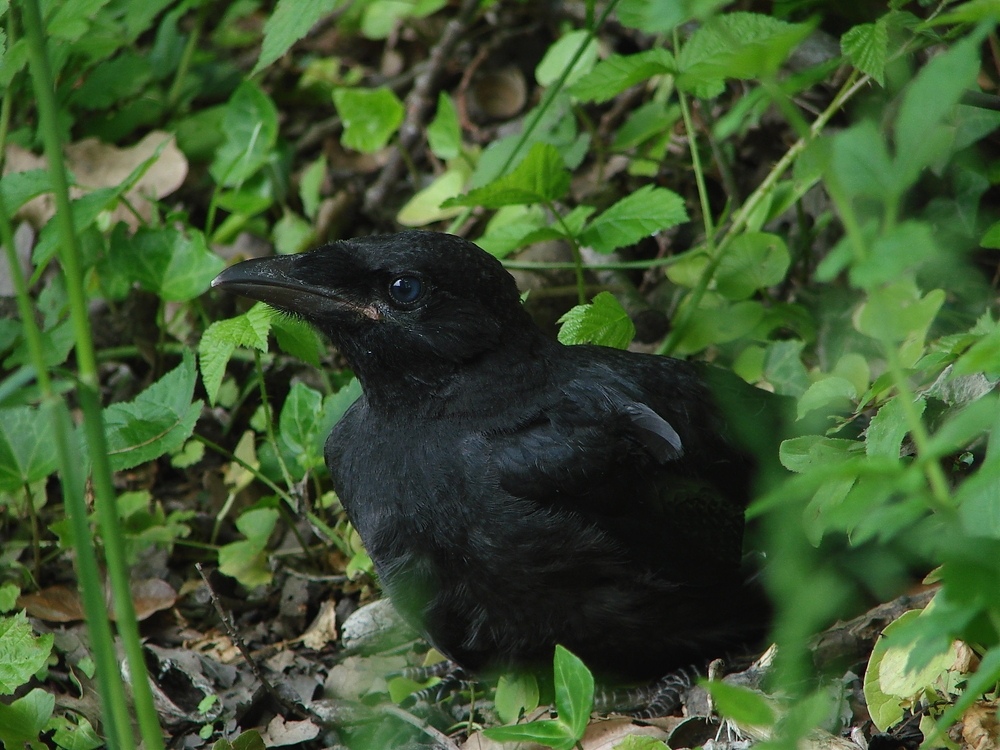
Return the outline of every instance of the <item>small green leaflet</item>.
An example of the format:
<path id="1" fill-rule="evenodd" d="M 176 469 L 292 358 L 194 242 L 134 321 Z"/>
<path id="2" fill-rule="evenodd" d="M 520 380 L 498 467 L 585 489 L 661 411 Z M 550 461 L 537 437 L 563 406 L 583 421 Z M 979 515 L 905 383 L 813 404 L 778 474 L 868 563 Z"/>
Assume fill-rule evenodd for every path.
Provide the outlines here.
<path id="1" fill-rule="evenodd" d="M 575 306 L 557 321 L 562 325 L 558 335 L 559 341 L 565 344 L 593 343 L 621 349 L 625 349 L 635 336 L 635 327 L 622 306 L 611 293 L 606 291 L 598 294 L 590 304 Z"/>

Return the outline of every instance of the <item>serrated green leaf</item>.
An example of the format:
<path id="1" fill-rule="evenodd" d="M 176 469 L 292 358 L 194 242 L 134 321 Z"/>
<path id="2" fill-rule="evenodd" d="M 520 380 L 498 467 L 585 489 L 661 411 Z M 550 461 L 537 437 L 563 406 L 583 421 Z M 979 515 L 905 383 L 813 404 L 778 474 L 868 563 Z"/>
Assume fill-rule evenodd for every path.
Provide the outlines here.
<path id="1" fill-rule="evenodd" d="M 906 409 L 900 395 L 884 403 L 876 415 L 872 419 L 866 432 L 865 442 L 866 454 L 870 456 L 879 456 L 894 459 L 899 459 L 902 442 L 910 428 L 906 418 Z M 921 398 L 914 402 L 913 407 L 918 416 L 922 415 L 926 406 L 925 400 Z"/>
<path id="2" fill-rule="evenodd" d="M 313 327 L 301 319 L 278 315 L 270 317 L 270 323 L 277 342 L 282 351 L 298 358 L 314 367 L 319 367 L 322 356 L 325 350 L 325 346 L 320 336 Z"/>
<path id="3" fill-rule="evenodd" d="M 241 84 L 232 95 L 226 106 L 223 122 L 224 141 L 217 151 L 208 171 L 221 187 L 238 187 L 266 164 L 277 142 L 278 130 L 277 110 L 272 100 L 256 85 L 248 81 Z"/>
<path id="4" fill-rule="evenodd" d="M 22 490 L 27 485 L 45 478 L 57 469 L 57 458 L 53 448 L 52 421 L 37 408 L 25 406 L 19 406 L 0 410 L 0 491 L 15 492 Z"/>
<path id="5" fill-rule="evenodd" d="M 36 637 L 26 615 L 23 611 L 9 617 L 0 617 L 0 694 L 8 695 L 13 693 L 45 665 L 52 647 L 53 634 Z"/>
<path id="6" fill-rule="evenodd" d="M 339 4 L 341 0 L 278 0 L 277 4 L 265 23 L 263 33 L 260 56 L 249 76 L 254 76 L 279 58 L 296 42 L 306 35 L 321 18 L 331 13 Z"/>
<path id="7" fill-rule="evenodd" d="M 559 341 L 565 344 L 593 343 L 623 349 L 627 347 L 635 335 L 635 328 L 627 313 L 615 297 L 609 292 L 598 293 L 590 304 L 576 306 L 563 315 L 558 321 L 562 326 L 558 334 Z"/>
<path id="8" fill-rule="evenodd" d="M 471 191 L 464 196 L 446 201 L 442 206 L 446 208 L 453 206 L 482 206 L 488 208 L 498 208 L 510 205 L 544 203 L 560 199 L 569 190 L 570 176 L 563 158 L 555 147 L 546 143 L 536 143 L 516 168 L 508 174 L 484 186 Z"/>
<path id="9" fill-rule="evenodd" d="M 676 63 L 672 54 L 664 48 L 657 48 L 626 56 L 613 55 L 597 64 L 591 71 L 577 80 L 570 89 L 571 94 L 582 101 L 604 102 L 613 98 L 624 90 L 653 76 L 676 72 Z"/>
<path id="10" fill-rule="evenodd" d="M 618 201 L 591 221 L 580 237 L 582 243 L 592 247 L 598 252 L 609 253 L 620 247 L 630 245 L 659 231 L 687 221 L 688 217 L 682 197 L 667 189 L 647 185 Z"/>
<path id="11" fill-rule="evenodd" d="M 206 329 L 199 344 L 199 362 L 203 380 L 210 403 L 214 405 L 229 360 L 236 347 L 250 347 L 266 353 L 268 346 L 268 334 L 271 328 L 274 312 L 263 303 L 258 303 L 241 316 L 227 320 L 214 322 Z"/>
<path id="12" fill-rule="evenodd" d="M 336 109 L 343 122 L 344 126 L 341 142 L 345 147 L 366 153 L 372 153 L 385 147 L 392 136 L 402 124 L 405 113 L 405 108 L 397 96 L 389 88 L 382 87 L 372 90 L 339 88 L 333 92 L 333 98 Z"/>
<path id="13" fill-rule="evenodd" d="M 115 272 L 128 277 L 166 301 L 181 302 L 187 301 L 203 293 L 209 288 L 211 281 L 225 266 L 224 261 L 208 249 L 203 233 L 191 228 L 186 234 L 172 227 L 142 227 L 130 236 L 124 225 L 120 223 L 112 235 L 108 262 L 115 267 Z"/>
<path id="14" fill-rule="evenodd" d="M 848 30 L 841 39 L 842 52 L 856 68 L 873 78 L 880 86 L 884 86 L 884 73 L 888 52 L 888 29 L 886 24 L 882 19 L 875 23 L 860 24 Z"/>
<path id="15" fill-rule="evenodd" d="M 535 77 L 540 86 L 549 86 L 557 81 L 572 62 L 565 85 L 571 85 L 582 76 L 590 71 L 596 63 L 598 55 L 598 46 L 596 38 L 588 31 L 580 29 L 572 31 L 564 35 L 548 48 L 535 70 Z M 573 62 L 573 57 L 578 58 Z"/>
<path id="16" fill-rule="evenodd" d="M 739 686 L 720 681 L 712 681 L 703 683 L 714 699 L 719 712 L 724 716 L 742 725 L 766 727 L 772 726 L 776 719 L 775 711 L 769 702 L 758 692 Z"/>
<path id="17" fill-rule="evenodd" d="M 461 150 L 462 135 L 456 108 L 451 98 L 445 91 L 440 91 L 438 98 L 437 110 L 434 118 L 428 126 L 426 131 L 428 142 L 432 152 L 439 158 L 443 160 L 448 160 L 456 158 Z"/>
<path id="18" fill-rule="evenodd" d="M 117 471 L 130 468 L 176 450 L 189 438 L 200 413 L 202 401 L 192 401 L 196 376 L 194 355 L 185 350 L 181 364 L 141 392 L 133 401 L 113 404 L 104 409 L 103 415 L 109 458 L 113 469 Z"/>

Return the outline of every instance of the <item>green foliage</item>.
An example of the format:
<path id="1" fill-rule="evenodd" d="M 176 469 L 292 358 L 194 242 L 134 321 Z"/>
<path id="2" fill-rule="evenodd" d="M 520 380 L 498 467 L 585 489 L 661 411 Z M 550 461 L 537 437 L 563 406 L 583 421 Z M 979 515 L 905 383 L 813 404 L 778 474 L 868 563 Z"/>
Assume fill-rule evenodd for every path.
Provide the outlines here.
<path id="1" fill-rule="evenodd" d="M 9 695 L 15 692 L 17 688 L 29 681 L 31 677 L 45 666 L 52 648 L 53 635 L 49 634 L 39 637 L 35 636 L 25 614 L 20 612 L 13 616 L 0 618 L 0 690 L 0 694 Z"/>
<path id="2" fill-rule="evenodd" d="M 375 90 L 338 89 L 334 91 L 333 98 L 337 111 L 344 123 L 344 130 L 341 140 L 345 147 L 368 153 L 376 151 L 384 147 L 402 123 L 404 115 L 404 106 L 392 91 L 386 88 L 373 89 Z"/>
<path id="3" fill-rule="evenodd" d="M 561 646 L 556 646 L 554 658 L 554 675 L 555 705 L 559 716 L 553 720 L 538 720 L 526 723 L 486 729 L 483 733 L 487 738 L 501 742 L 535 742 L 557 750 L 570 750 L 581 738 L 586 728 L 593 705 L 594 691 L 594 678 L 581 660 Z"/>
<path id="4" fill-rule="evenodd" d="M 625 349 L 635 336 L 635 328 L 627 313 L 615 297 L 610 292 L 601 292 L 588 304 L 576 306 L 561 317 L 558 322 L 562 324 L 558 338 L 564 344 L 591 343 Z"/>

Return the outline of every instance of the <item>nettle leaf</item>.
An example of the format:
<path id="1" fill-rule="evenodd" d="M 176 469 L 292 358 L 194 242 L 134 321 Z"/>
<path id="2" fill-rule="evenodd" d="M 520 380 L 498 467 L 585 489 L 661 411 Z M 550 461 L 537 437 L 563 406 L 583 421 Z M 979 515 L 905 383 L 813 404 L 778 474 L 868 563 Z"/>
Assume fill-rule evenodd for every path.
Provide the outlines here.
<path id="1" fill-rule="evenodd" d="M 336 109 L 345 127 L 340 141 L 345 147 L 366 153 L 372 153 L 386 146 L 389 140 L 403 122 L 405 111 L 404 105 L 392 91 L 384 86 L 373 90 L 339 88 L 333 92 L 333 98 Z"/>
<path id="2" fill-rule="evenodd" d="M 110 461 L 113 469 L 117 471 L 130 468 L 176 450 L 190 437 L 201 410 L 202 400 L 192 401 L 197 372 L 194 357 L 189 351 L 185 351 L 182 362 L 130 402 L 113 404 L 105 409 L 103 414 Z"/>
<path id="3" fill-rule="evenodd" d="M 677 73 L 676 61 L 670 51 L 663 48 L 655 48 L 627 56 L 613 55 L 599 63 L 588 73 L 577 80 L 569 90 L 572 95 L 583 101 L 605 102 L 627 89 L 656 75 Z"/>
<path id="4" fill-rule="evenodd" d="M 559 720 L 567 725 L 573 735 L 579 740 L 585 731 L 593 707 L 595 679 L 582 660 L 560 645 L 556 645 L 554 657 L 554 682 L 555 700 Z"/>
<path id="5" fill-rule="evenodd" d="M 428 142 L 432 152 L 439 158 L 443 160 L 449 160 L 458 156 L 460 152 L 462 135 L 456 108 L 454 102 L 446 92 L 442 91 L 439 93 L 437 110 L 434 118 L 428 126 L 426 132 Z"/>
<path id="6" fill-rule="evenodd" d="M 884 86 L 884 72 L 888 54 L 888 29 L 885 20 L 881 19 L 874 23 L 860 24 L 847 31 L 841 39 L 842 52 L 854 66 L 864 73 L 872 77 L 880 86 Z"/>
<path id="7" fill-rule="evenodd" d="M 119 274 L 124 274 L 138 283 L 142 288 L 154 293 L 165 301 L 182 302 L 190 300 L 206 291 L 212 280 L 225 266 L 224 261 L 208 249 L 203 233 L 189 228 L 189 236 L 172 227 L 161 228 L 141 227 L 130 237 L 124 224 L 119 224 L 112 235 L 109 260 Z"/>
<path id="8" fill-rule="evenodd" d="M 776 720 L 776 715 L 772 706 L 761 693 L 739 686 L 720 681 L 712 680 L 703 684 L 712 696 L 719 711 L 722 715 L 742 725 L 767 727 L 773 725 Z"/>
<path id="9" fill-rule="evenodd" d="M 244 82 L 236 89 L 226 106 L 222 129 L 224 141 L 217 151 L 208 171 L 219 186 L 235 187 L 241 184 L 260 169 L 268 160 L 277 142 L 278 128 L 277 110 L 272 100 L 257 86 L 250 82 Z"/>
<path id="10" fill-rule="evenodd" d="M 517 167 L 508 174 L 470 192 L 464 196 L 445 201 L 441 207 L 462 206 L 481 206 L 487 208 L 498 208 L 510 205 L 526 205 L 551 202 L 560 198 L 569 190 L 570 174 L 562 157 L 555 147 L 546 143 L 536 143 Z"/>
<path id="11" fill-rule="evenodd" d="M 688 221 L 683 199 L 677 194 L 667 189 L 647 185 L 617 202 L 593 219 L 580 238 L 581 243 L 591 246 L 598 252 L 609 253 L 620 247 L 630 245 L 661 230 Z"/>
<path id="12" fill-rule="evenodd" d="M 32 407 L 19 406 L 0 410 L 0 491 L 11 492 L 19 491 L 26 485 L 43 479 L 57 469 L 57 454 L 53 451 L 52 420 L 40 410 Z"/>
<path id="13" fill-rule="evenodd" d="M 26 615 L 23 611 L 11 617 L 0 617 L 0 694 L 9 695 L 23 685 L 46 664 L 53 642 L 53 634 L 36 637 Z"/>
<path id="14" fill-rule="evenodd" d="M 678 57 L 680 73 L 677 80 L 678 87 L 705 98 L 719 95 L 725 78 L 748 79 L 775 72 L 790 53 L 812 30 L 814 24 L 792 24 L 764 15 L 745 12 L 733 12 L 710 19 L 695 32 L 684 45 Z"/>
<path id="15" fill-rule="evenodd" d="M 260 55 L 250 75 L 254 76 L 279 58 L 296 42 L 305 36 L 320 19 L 329 14 L 336 8 L 340 0 L 279 0 L 264 26 Z"/>
<path id="16" fill-rule="evenodd" d="M 576 306 L 563 315 L 558 321 L 562 326 L 558 334 L 559 341 L 566 344 L 594 343 L 621 349 L 625 349 L 635 336 L 635 328 L 627 313 L 615 297 L 609 292 L 598 293 L 590 304 Z"/>
<path id="17" fill-rule="evenodd" d="M 537 66 L 535 72 L 536 81 L 542 86 L 548 86 L 558 81 L 575 57 L 576 59 L 569 71 L 565 84 L 569 86 L 593 68 L 598 58 L 598 44 L 596 38 L 588 31 L 582 29 L 569 32 L 550 46 Z M 581 48 L 582 52 L 576 57 Z"/>
<path id="18" fill-rule="evenodd" d="M 210 403 L 214 405 L 229 360 L 236 347 L 249 347 L 265 353 L 268 348 L 268 334 L 271 328 L 274 311 L 263 303 L 258 303 L 241 316 L 227 320 L 214 322 L 207 328 L 200 341 L 198 352 L 202 377 Z"/>

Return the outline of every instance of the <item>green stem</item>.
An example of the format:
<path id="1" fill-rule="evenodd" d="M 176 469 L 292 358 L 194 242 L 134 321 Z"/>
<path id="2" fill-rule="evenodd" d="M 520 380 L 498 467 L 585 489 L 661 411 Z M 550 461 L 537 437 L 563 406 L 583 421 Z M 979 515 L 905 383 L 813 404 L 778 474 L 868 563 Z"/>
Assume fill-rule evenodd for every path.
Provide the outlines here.
<path id="1" fill-rule="evenodd" d="M 53 220 L 60 236 L 59 256 L 64 275 L 75 343 L 79 380 L 77 391 L 89 453 L 96 506 L 112 588 L 114 607 L 130 673 L 133 698 L 143 743 L 148 750 L 163 750 L 163 739 L 152 697 L 130 589 L 125 547 L 120 528 L 100 402 L 99 384 L 80 259 L 80 249 L 70 208 L 67 177 L 58 127 L 58 114 L 38 0 L 26 0 L 22 5 L 41 134 L 48 160 L 57 210 Z M 132 746 L 131 729 L 127 715 L 122 716 L 123 690 L 116 669 L 104 676 L 101 686 L 107 688 L 114 744 L 122 748 Z M 85 549 L 91 544 L 82 496 L 83 484 L 79 463 L 74 467 L 70 461 L 67 470 L 69 506 L 79 547 Z M 71 454 L 69 438 L 75 434 L 64 403 L 53 404 L 57 444 L 64 443 L 59 449 L 68 458 Z M 97 613 L 91 604 L 87 607 L 88 623 L 99 631 L 105 630 L 107 611 L 102 606 Z M 81 583 L 92 596 L 94 589 L 100 591 L 99 577 L 89 578 L 95 571 L 81 568 Z"/>

